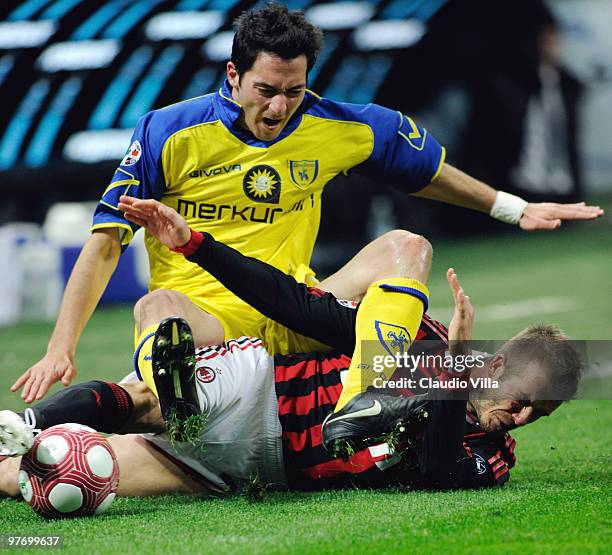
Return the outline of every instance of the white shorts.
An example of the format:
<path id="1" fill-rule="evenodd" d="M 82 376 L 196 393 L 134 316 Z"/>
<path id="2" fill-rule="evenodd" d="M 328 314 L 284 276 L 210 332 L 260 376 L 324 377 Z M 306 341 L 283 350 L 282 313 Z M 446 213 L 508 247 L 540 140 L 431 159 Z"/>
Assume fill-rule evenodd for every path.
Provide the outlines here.
<path id="1" fill-rule="evenodd" d="M 180 443 L 171 445 L 166 434 L 144 434 L 144 438 L 175 459 L 188 466 L 203 478 L 212 490 L 219 493 L 229 493 L 242 488 L 246 482 L 258 476 L 262 482 L 284 488 L 286 484 L 282 455 L 281 426 L 278 417 L 278 405 L 274 383 L 274 359 L 264 348 L 260 339 L 243 337 L 220 345 L 196 350 L 196 380 L 201 412 L 207 416 L 202 437 L 203 449 Z M 135 372 L 123 380 L 133 381 Z"/>

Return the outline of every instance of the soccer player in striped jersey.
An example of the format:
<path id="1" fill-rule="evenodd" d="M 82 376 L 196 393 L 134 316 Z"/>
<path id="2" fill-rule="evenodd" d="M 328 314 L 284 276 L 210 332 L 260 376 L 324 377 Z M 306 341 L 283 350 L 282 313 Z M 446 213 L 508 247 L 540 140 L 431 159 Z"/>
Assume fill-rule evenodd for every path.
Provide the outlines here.
<path id="1" fill-rule="evenodd" d="M 144 496 L 171 493 L 190 493 L 224 495 L 240 492 L 255 475 L 270 489 L 306 490 L 345 487 L 479 488 L 505 484 L 515 463 L 514 440 L 507 432 L 551 413 L 561 402 L 539 402 L 541 387 L 519 368 L 524 363 L 510 347 L 491 356 L 483 373 L 499 377 L 504 400 L 428 400 L 416 403 L 414 412 L 404 415 L 406 430 L 395 437 L 382 437 L 356 450 L 347 460 L 335 457 L 322 446 L 321 426 L 339 398 L 343 374 L 351 360 L 341 351 L 271 357 L 258 339 L 245 337 L 214 347 L 198 348 L 195 353 L 199 407 L 208 416 L 200 445 L 170 442 L 168 434 L 111 436 L 110 441 L 116 453 L 121 471 L 120 495 Z M 158 400 L 142 382 L 127 380 L 119 385 L 95 382 L 71 387 L 34 406 L 28 421 L 42 429 L 71 420 L 108 432 L 163 432 L 164 424 Z M 561 362 L 577 376 L 577 360 L 558 329 L 540 326 L 521 334 L 548 343 L 548 353 L 529 362 L 538 365 L 537 377 L 553 380 Z M 0 414 L 0 452 L 15 456 L 28 450 L 33 434 L 20 415 L 4 410 Z M 454 274 L 448 274 L 458 307 L 450 327 L 464 340 L 470 334 L 469 302 L 464 301 Z M 17 496 L 18 457 L 0 462 L 0 492 Z M 447 343 L 446 330 L 440 323 L 424 317 L 419 335 Z M 306 301 L 314 305 L 336 300 L 314 291 L 303 291 Z M 181 324 L 179 319 L 169 319 L 158 336 L 172 342 L 172 324 Z M 172 360 L 156 360 L 156 365 L 171 368 Z M 576 378 L 567 393 L 571 395 L 576 386 Z"/>
<path id="2" fill-rule="evenodd" d="M 507 431 L 549 414 L 576 391 L 581 361 L 558 329 L 544 326 L 528 328 L 487 360 L 484 368 L 472 370 L 472 375 L 496 377 L 501 385 L 496 399 L 487 399 L 470 394 L 469 399 L 416 395 L 408 390 L 403 413 L 385 421 L 385 415 L 367 415 L 368 421 L 383 420 L 383 425 L 343 460 L 323 447 L 322 426 L 341 396 L 343 372 L 348 369 L 354 347 L 356 312 L 355 303 L 341 302 L 330 293 L 308 287 L 268 265 L 243 256 L 207 235 L 190 255 L 230 287 L 271 316 L 287 323 L 298 322 L 302 332 L 324 337 L 334 350 L 323 353 L 270 356 L 259 339 L 246 337 L 191 352 L 193 343 L 185 323 L 174 317 L 160 325 L 154 343 L 177 344 L 178 351 L 155 351 L 154 368 L 169 370 L 193 356 L 196 390 L 198 409 L 208 417 L 201 438 L 206 449 L 183 442 L 174 447 L 167 435 L 114 437 L 112 441 L 122 467 L 122 494 L 139 495 L 174 492 L 227 494 L 238 490 L 256 474 L 268 487 L 303 489 L 352 486 L 377 487 L 404 485 L 433 488 L 471 488 L 504 484 L 514 463 L 514 441 Z M 128 381 L 119 385 L 93 382 L 65 390 L 34 407 L 36 424 L 43 428 L 71 419 L 104 431 L 162 431 L 165 425 L 157 398 L 140 382 Z M 449 328 L 451 340 L 470 340 L 474 312 L 453 271 L 446 274 L 457 306 Z M 22 417 L 3 411 L 1 443 L 7 455 L 21 452 L 31 444 L 31 434 L 20 443 L 14 440 L 28 431 Z M 446 346 L 449 336 L 445 327 L 424 315 L 417 334 L 418 340 L 433 339 Z M 544 401 L 548 385 L 562 376 L 566 383 L 557 401 Z M 0 464 L 0 486 L 7 492 L 7 480 L 15 471 L 14 461 Z M 537 341 L 547 347 L 528 355 L 514 343 Z M 439 368 L 418 368 L 425 377 L 443 373 Z M 388 400 L 384 394 L 373 394 L 370 398 L 384 405 Z M 137 466 L 139 479 L 132 478 Z"/>

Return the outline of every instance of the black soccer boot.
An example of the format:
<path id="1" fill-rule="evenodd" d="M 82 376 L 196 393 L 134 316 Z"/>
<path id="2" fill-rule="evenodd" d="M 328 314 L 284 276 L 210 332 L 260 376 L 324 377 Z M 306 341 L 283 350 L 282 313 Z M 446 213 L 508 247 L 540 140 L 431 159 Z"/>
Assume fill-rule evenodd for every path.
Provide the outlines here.
<path id="1" fill-rule="evenodd" d="M 153 375 L 159 398 L 161 410 L 171 441 L 186 441 L 192 443 L 197 441 L 203 429 L 204 418 L 200 411 L 195 382 L 195 371 L 196 367 L 194 342 L 191 330 L 186 321 L 178 317 L 168 317 L 161 322 L 155 334 L 152 350 L 152 359 Z"/>
<path id="2" fill-rule="evenodd" d="M 429 398 L 426 394 L 409 397 L 384 395 L 380 393 L 364 392 L 355 396 L 339 411 L 328 415 L 322 425 L 322 436 L 323 446 L 336 457 L 346 459 L 357 450 L 385 438 L 390 434 L 405 434 L 412 435 L 421 429 L 423 423 L 427 421 Z"/>

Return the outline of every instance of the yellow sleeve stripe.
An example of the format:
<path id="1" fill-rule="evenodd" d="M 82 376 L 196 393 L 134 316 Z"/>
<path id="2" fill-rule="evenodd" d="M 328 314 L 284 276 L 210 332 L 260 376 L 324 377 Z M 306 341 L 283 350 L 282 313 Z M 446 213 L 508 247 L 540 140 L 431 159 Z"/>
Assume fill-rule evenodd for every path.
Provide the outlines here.
<path id="1" fill-rule="evenodd" d="M 410 126 L 412 131 L 408 134 L 408 139 L 416 139 L 421 138 L 421 135 L 418 129 L 418 128 L 414 122 L 410 117 L 406 116 L 405 116 Z"/>
<path id="2" fill-rule="evenodd" d="M 437 170 L 431 180 L 430 183 L 434 181 L 439 175 L 445 162 L 446 154 L 446 149 L 443 147 L 441 147 L 441 156 L 439 164 Z"/>
<path id="3" fill-rule="evenodd" d="M 119 211 L 118 210 L 117 206 L 114 206 L 109 203 L 106 202 L 102 200 L 98 203 L 104 206 L 108 207 L 115 211 Z"/>
<path id="4" fill-rule="evenodd" d="M 92 232 L 99 229 L 106 229 L 119 228 L 125 230 L 121 238 L 121 245 L 128 245 L 131 241 L 134 234 L 132 228 L 127 224 L 116 222 L 108 222 L 104 223 L 93 225 L 90 230 Z"/>
<path id="5" fill-rule="evenodd" d="M 117 170 L 128 176 L 129 179 L 133 181 L 137 181 L 134 175 L 119 167 Z"/>
<path id="6" fill-rule="evenodd" d="M 117 169 L 129 178 L 112 182 L 103 193 L 102 198 L 109 192 L 116 188 L 125 186 L 125 192 L 126 194 L 131 186 L 139 186 L 140 181 L 136 179 L 134 175 L 120 168 Z M 101 204 L 117 210 L 116 206 L 113 206 L 101 200 Z"/>
<path id="7" fill-rule="evenodd" d="M 105 195 L 114 189 L 121 187 L 125 187 L 124 194 L 127 194 L 131 186 L 138 186 L 140 183 L 133 175 L 119 168 L 119 170 L 129 176 L 130 179 L 121 180 L 112 182 L 103 193 L 102 198 L 103 199 Z M 118 210 L 117 206 L 113 206 L 113 205 L 101 199 L 99 204 L 109 207 L 114 210 Z"/>
<path id="8" fill-rule="evenodd" d="M 126 186 L 126 192 L 132 185 L 137 186 L 141 183 L 137 180 L 133 179 L 131 180 L 123 180 L 112 182 L 107 188 L 102 196 L 106 195 L 109 192 L 114 189 L 119 187 Z"/>

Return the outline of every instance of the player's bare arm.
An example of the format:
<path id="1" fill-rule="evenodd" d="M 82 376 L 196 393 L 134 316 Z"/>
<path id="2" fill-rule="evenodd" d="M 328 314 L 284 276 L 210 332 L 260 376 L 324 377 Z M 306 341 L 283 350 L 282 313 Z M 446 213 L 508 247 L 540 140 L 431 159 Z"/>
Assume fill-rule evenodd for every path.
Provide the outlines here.
<path id="1" fill-rule="evenodd" d="M 95 231 L 85 244 L 71 274 L 64 294 L 56 324 L 45 355 L 41 360 L 27 370 L 10 388 L 14 392 L 23 387 L 21 397 L 28 403 L 42 399 L 52 385 L 60 380 L 64 386 L 70 385 L 77 372 L 74 362 L 77 344 L 82 332 L 90 318 L 117 264 L 120 253 L 120 243 L 116 227 Z"/>
<path id="2" fill-rule="evenodd" d="M 488 185 L 445 163 L 442 168 L 438 177 L 422 190 L 413 195 L 456 205 L 491 214 L 495 204 L 506 198 L 518 199 L 502 192 L 502 197 L 498 197 L 499 192 Z M 604 212 L 599 206 L 589 206 L 584 203 L 568 204 L 546 203 L 526 203 L 522 200 L 523 204 L 517 206 L 510 204 L 509 211 L 515 212 L 517 221 L 521 228 L 527 231 L 554 230 L 561 226 L 563 221 L 580 220 L 592 220 L 602 216 Z"/>

